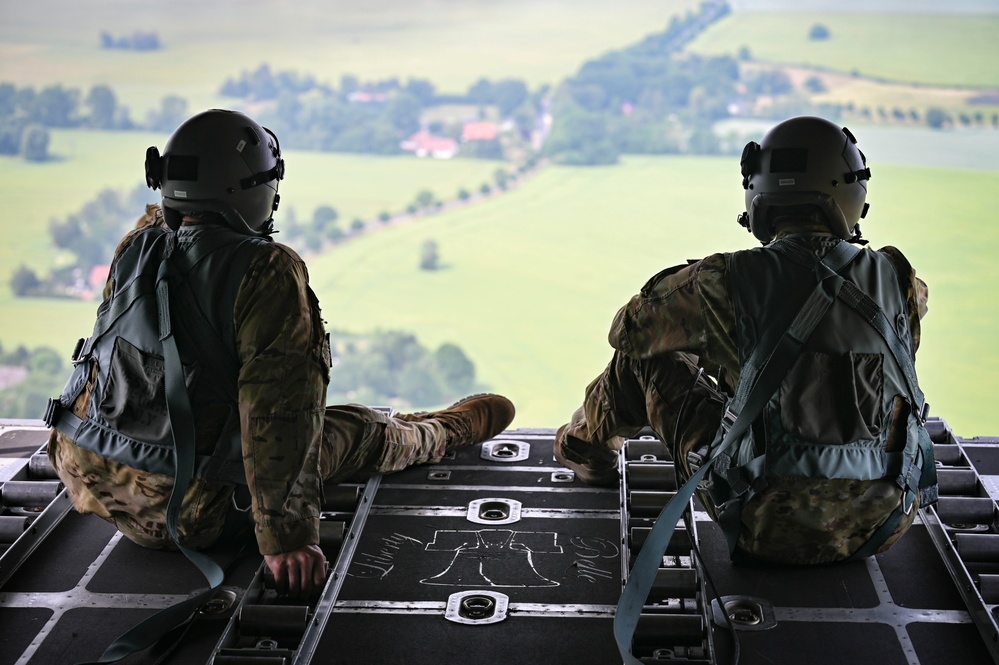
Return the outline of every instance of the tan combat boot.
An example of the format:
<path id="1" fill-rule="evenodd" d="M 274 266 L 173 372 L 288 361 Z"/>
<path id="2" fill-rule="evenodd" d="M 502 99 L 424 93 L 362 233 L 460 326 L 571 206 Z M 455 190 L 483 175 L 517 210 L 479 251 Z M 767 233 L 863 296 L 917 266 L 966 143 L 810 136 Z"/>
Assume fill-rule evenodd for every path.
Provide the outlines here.
<path id="1" fill-rule="evenodd" d="M 480 394 L 467 397 L 442 410 L 409 414 L 395 414 L 395 418 L 411 422 L 419 422 L 435 420 L 443 425 L 446 433 L 446 450 L 450 451 L 460 447 L 471 445 L 491 439 L 506 429 L 514 418 L 515 408 L 512 402 L 503 396 L 492 394 Z"/>

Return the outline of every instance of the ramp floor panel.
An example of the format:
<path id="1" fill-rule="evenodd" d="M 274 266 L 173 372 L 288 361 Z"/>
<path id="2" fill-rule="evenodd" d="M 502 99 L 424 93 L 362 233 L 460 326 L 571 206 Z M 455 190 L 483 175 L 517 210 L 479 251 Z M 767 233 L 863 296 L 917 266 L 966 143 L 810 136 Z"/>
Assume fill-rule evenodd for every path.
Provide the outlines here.
<path id="1" fill-rule="evenodd" d="M 253 544 L 234 562 L 224 585 L 229 599 L 218 613 L 201 615 L 166 645 L 178 647 L 168 664 L 208 663 L 224 642 L 241 654 L 224 662 L 355 665 L 618 665 L 621 661 L 611 632 L 631 530 L 621 527 L 651 524 L 621 511 L 632 503 L 621 490 L 585 487 L 552 459 L 553 429 L 505 432 L 488 459 L 479 446 L 462 449 L 438 465 L 417 467 L 367 483 L 354 520 L 344 516 L 342 546 L 329 551 L 331 576 L 324 595 L 310 602 L 301 638 L 281 638 L 286 658 L 269 642 L 267 620 L 252 633 L 239 619 L 245 606 L 292 608 L 265 588 L 262 561 Z M 670 599 L 668 608 L 707 607 L 713 663 L 728 663 L 734 644 L 715 602 L 700 593 L 705 569 L 724 600 L 755 601 L 773 621 L 764 626 L 738 625 L 742 665 L 983 665 L 996 662 L 953 575 L 954 559 L 946 556 L 931 528 L 935 515 L 926 515 L 890 551 L 864 561 L 822 567 L 768 567 L 731 564 L 720 529 L 696 511 L 696 537 L 702 559 L 696 586 L 687 587 L 688 599 Z M 194 567 L 177 552 L 145 550 L 124 539 L 105 521 L 70 511 L 0 588 L 0 665 L 61 665 L 94 659 L 119 635 L 145 617 L 184 598 L 205 585 Z M 37 428 L 18 436 L 0 428 L 0 443 L 10 443 L 2 484 L 45 439 Z M 990 469 L 999 464 L 999 441 L 970 447 L 969 459 Z M 657 664 L 707 663 L 703 655 L 659 650 Z M 999 572 L 999 563 L 989 551 L 968 565 L 976 576 Z M 227 541 L 212 553 L 223 565 L 238 555 L 237 541 Z M 126 665 L 153 665 L 161 654 L 149 651 L 119 661 Z M 997 532 L 994 524 L 939 527 L 991 533 Z M 965 457 L 952 455 L 954 468 L 964 468 Z"/>
<path id="2" fill-rule="evenodd" d="M 413 665 L 417 663 L 451 664 L 538 665 L 600 664 L 610 665 L 621 662 L 613 640 L 611 618 L 573 618 L 553 617 L 543 618 L 511 616 L 503 622 L 484 626 L 452 625 L 443 630 L 440 617 L 434 616 L 336 614 L 329 620 L 314 661 L 336 665 L 353 665 L 359 663 L 385 665 Z"/>

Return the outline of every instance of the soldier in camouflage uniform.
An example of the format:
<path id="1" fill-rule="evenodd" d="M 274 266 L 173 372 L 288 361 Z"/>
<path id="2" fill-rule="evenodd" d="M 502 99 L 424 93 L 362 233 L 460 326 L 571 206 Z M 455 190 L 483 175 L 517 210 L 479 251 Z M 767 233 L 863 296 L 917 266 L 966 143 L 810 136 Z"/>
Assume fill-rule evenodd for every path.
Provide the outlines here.
<path id="1" fill-rule="evenodd" d="M 555 456 L 584 482 L 597 485 L 615 485 L 618 481 L 617 453 L 625 440 L 649 426 L 671 450 L 681 482 L 692 476 L 687 454 L 714 440 L 727 396 L 733 395 L 740 375 L 740 331 L 733 300 L 733 285 L 730 273 L 733 253 L 718 253 L 688 264 L 671 267 L 652 277 L 615 316 L 608 337 L 614 352 L 608 367 L 586 388 L 583 404 L 557 432 Z M 806 192 L 784 210 L 774 205 L 767 229 L 751 229 L 765 245 L 776 238 L 795 236 L 805 238 L 819 255 L 841 238 L 862 243 L 856 218 L 848 225 L 831 221 L 832 213 L 823 207 L 831 199 Z M 876 491 L 851 480 L 830 480 L 821 491 L 777 493 L 769 499 L 783 504 L 779 511 L 812 511 L 818 514 L 813 522 L 832 528 L 884 500 Z M 845 558 L 863 542 L 863 534 L 852 534 L 825 552 L 813 552 L 808 535 L 754 531 L 753 517 L 743 514 L 743 525 L 749 532 L 740 543 L 765 541 L 752 554 L 771 561 L 796 562 L 830 561 Z M 898 300 L 904 299 L 913 353 L 920 343 L 920 320 L 927 310 L 927 290 L 899 249 L 889 246 L 878 251 L 892 264 L 899 283 Z M 793 129 L 803 124 L 806 136 L 811 123 L 832 125 L 818 119 L 800 118 L 785 122 Z M 913 509 L 884 547 L 889 546 L 907 529 L 915 514 Z M 866 213 L 864 184 L 856 217 Z M 714 518 L 714 506 L 700 491 L 702 502 Z M 753 192 L 747 196 L 747 210 L 752 208 Z M 739 221 L 750 228 L 746 213 Z M 887 511 L 897 505 L 897 493 Z M 772 507 L 759 506 L 761 514 Z"/>
<path id="2" fill-rule="evenodd" d="M 322 482 L 338 482 L 358 473 L 390 473 L 414 464 L 439 462 L 448 450 L 490 439 L 510 425 L 515 411 L 508 399 L 494 395 L 473 395 L 442 411 L 392 417 L 360 405 L 324 406 L 330 370 L 329 345 L 317 299 L 309 286 L 306 265 L 289 247 L 270 241 L 272 211 L 276 208 L 276 183 L 284 174 L 275 136 L 242 114 L 209 110 L 182 125 L 167 144 L 165 158 L 199 153 L 203 167 L 215 165 L 215 173 L 189 176 L 178 186 L 168 164 L 165 173 L 155 173 L 158 154 L 147 156 L 147 175 L 153 169 L 150 185 L 163 185 L 163 209 L 152 205 L 115 251 L 115 263 L 147 234 L 162 233 L 164 225 L 176 230 L 179 247 L 194 246 L 221 229 L 260 239 L 237 288 L 230 322 L 235 341 L 234 357 L 239 358 L 238 385 L 229 387 L 239 403 L 193 403 L 196 451 L 209 454 L 228 428 L 238 428 L 258 547 L 275 576 L 279 589 L 295 595 L 312 593 L 325 580 L 325 559 L 318 545 Z M 68 436 L 53 429 L 48 452 L 78 511 L 106 518 L 134 543 L 153 548 L 171 547 L 164 513 L 174 484 L 173 476 L 140 470 L 77 444 Z M 181 543 L 194 549 L 210 546 L 218 537 L 233 504 L 234 484 L 194 477 L 182 503 L 178 529 Z M 82 392 L 69 407 L 78 418 L 86 418 L 97 367 Z M 219 282 L 240 277 L 213 274 L 192 290 L 210 290 Z M 227 182 L 253 179 L 242 198 L 226 199 L 236 189 Z M 115 291 L 113 264 L 105 299 Z M 145 387 L 132 385 L 127 392 L 140 394 Z M 176 197 L 182 185 L 188 199 Z"/>

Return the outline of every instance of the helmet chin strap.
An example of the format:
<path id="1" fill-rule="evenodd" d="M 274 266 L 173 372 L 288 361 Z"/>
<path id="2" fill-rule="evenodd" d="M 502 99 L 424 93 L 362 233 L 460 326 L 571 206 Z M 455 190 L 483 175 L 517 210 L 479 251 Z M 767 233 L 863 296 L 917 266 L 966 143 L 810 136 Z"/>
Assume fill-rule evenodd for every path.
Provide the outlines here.
<path id="1" fill-rule="evenodd" d="M 870 242 L 867 240 L 862 238 L 862 236 L 859 221 L 853 229 L 853 233 L 850 238 L 847 239 L 847 242 L 863 246 L 867 245 Z"/>

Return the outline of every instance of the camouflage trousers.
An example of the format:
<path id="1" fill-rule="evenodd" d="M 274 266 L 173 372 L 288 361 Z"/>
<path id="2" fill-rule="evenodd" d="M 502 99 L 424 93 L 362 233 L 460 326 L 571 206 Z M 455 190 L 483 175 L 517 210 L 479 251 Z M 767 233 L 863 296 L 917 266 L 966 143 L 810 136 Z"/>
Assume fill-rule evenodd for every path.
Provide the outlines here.
<path id="1" fill-rule="evenodd" d="M 709 380 L 700 373 L 696 356 L 685 353 L 674 353 L 647 360 L 636 360 L 616 351 L 609 365 L 586 389 L 583 403 L 561 433 L 561 447 L 567 457 L 583 462 L 590 460 L 610 462 L 627 438 L 635 436 L 645 427 L 650 427 L 671 451 L 681 478 L 686 479 L 690 474 L 686 461 L 686 452 L 712 439 L 719 425 L 724 399 Z"/>
<path id="2" fill-rule="evenodd" d="M 76 509 L 83 513 L 93 513 L 110 522 L 132 541 L 149 548 L 173 548 L 166 524 L 166 509 L 174 484 L 172 476 L 140 471 L 78 447 L 64 435 L 53 430 L 48 447 L 50 458 L 67 488 Z M 443 426 L 436 421 L 409 422 L 360 405 L 326 407 L 319 456 L 319 471 L 324 482 L 341 482 L 353 476 L 388 473 L 416 464 L 440 461 L 445 453 L 446 438 Z M 207 548 L 217 540 L 231 511 L 233 486 L 208 482 L 195 477 L 180 511 L 179 532 L 181 540 L 191 548 Z M 85 415 L 86 402 L 82 400 L 75 408 L 79 417 Z M 278 551 L 275 543 L 261 542 L 268 551 Z"/>
<path id="3" fill-rule="evenodd" d="M 356 476 L 392 473 L 416 464 L 440 462 L 446 452 L 446 438 L 443 426 L 436 419 L 414 422 L 390 416 L 384 412 L 355 404 L 327 406 L 325 414 L 319 464 L 321 477 L 325 483 L 339 483 Z"/>
<path id="4" fill-rule="evenodd" d="M 603 373 L 586 388 L 583 405 L 573 414 L 571 422 L 559 432 L 562 451 L 569 460 L 583 463 L 611 464 L 624 439 L 635 436 L 645 427 L 650 427 L 672 452 L 679 484 L 692 476 L 686 453 L 715 438 L 725 398 L 698 371 L 696 355 L 675 353 L 649 360 L 636 360 L 617 352 Z M 817 564 L 843 561 L 865 544 L 901 502 L 901 492 L 892 479 L 864 481 L 834 478 L 816 483 L 815 479 L 771 478 L 768 487 L 747 503 L 742 509 L 738 550 L 752 560 L 783 564 Z M 878 551 L 884 551 L 900 538 L 913 522 L 918 502 Z M 713 519 L 717 519 L 715 507 L 706 493 L 696 491 L 701 503 Z"/>

